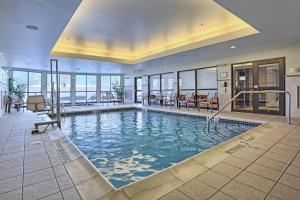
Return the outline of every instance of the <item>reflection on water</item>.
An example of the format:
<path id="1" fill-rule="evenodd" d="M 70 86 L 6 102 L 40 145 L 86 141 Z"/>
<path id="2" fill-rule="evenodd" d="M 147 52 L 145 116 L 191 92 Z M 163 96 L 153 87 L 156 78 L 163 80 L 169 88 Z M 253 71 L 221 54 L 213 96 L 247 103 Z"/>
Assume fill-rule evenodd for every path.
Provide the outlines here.
<path id="1" fill-rule="evenodd" d="M 111 182 L 115 187 L 120 187 L 149 175 L 157 171 L 179 162 L 195 154 L 212 147 L 245 131 L 252 128 L 253 126 L 220 122 L 209 134 L 205 134 L 205 119 L 180 115 L 176 115 L 138 110 L 126 110 L 126 111 L 102 113 L 98 115 L 94 114 L 78 115 L 66 117 L 63 122 L 62 129 L 77 146 L 90 160 Z"/>

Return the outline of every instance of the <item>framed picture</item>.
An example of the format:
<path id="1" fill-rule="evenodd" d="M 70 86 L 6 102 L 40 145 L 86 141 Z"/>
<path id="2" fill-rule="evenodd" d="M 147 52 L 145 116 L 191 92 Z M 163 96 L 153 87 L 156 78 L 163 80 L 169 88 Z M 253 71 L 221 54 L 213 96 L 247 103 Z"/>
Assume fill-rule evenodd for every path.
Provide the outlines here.
<path id="1" fill-rule="evenodd" d="M 227 79 L 228 77 L 228 72 L 220 72 L 220 78 L 223 79 Z"/>

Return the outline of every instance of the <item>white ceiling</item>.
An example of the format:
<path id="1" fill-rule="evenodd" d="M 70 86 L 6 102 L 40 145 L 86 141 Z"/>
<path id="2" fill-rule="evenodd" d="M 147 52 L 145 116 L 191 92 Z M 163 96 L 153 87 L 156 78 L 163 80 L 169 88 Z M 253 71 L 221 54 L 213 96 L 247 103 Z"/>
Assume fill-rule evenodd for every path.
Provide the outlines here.
<path id="1" fill-rule="evenodd" d="M 140 63 L 135 66 L 136 69 L 142 69 L 147 67 L 168 66 L 183 64 L 188 61 L 191 62 L 214 60 L 222 58 L 234 56 L 239 54 L 243 54 L 263 48 L 270 48 L 274 46 L 290 44 L 300 41 L 300 0 L 237 0 L 214 0 L 219 4 L 235 14 L 256 28 L 261 33 L 254 35 L 218 44 L 185 52 L 146 62 Z M 239 47 L 234 50 L 228 49 L 232 45 Z M 180 56 L 184 53 L 184 57 Z"/>
<path id="2" fill-rule="evenodd" d="M 251 26 L 212 0 L 124 0 L 120 1 L 116 0 L 83 0 L 80 6 L 77 10 L 53 49 L 52 55 L 93 58 L 94 59 L 105 59 L 123 63 L 134 63 L 176 53 L 185 50 L 198 47 L 221 42 L 236 38 L 242 37 L 257 33 Z"/>
<path id="3" fill-rule="evenodd" d="M 0 0 L 0 25 L 1 29 L 0 36 L 0 65 L 25 68 L 46 69 L 49 61 L 49 54 L 52 48 L 80 3 L 80 0 Z M 229 56 L 249 50 L 266 46 L 271 45 L 285 44 L 300 40 L 300 1 L 298 0 L 237 0 L 214 0 L 218 3 L 253 26 L 261 32 L 255 35 L 198 49 L 184 53 L 187 55 L 196 55 L 197 59 L 215 59 L 216 57 Z M 80 60 L 59 58 L 61 67 L 63 71 L 76 71 L 76 67 L 79 71 L 98 72 L 106 72 L 111 70 L 117 73 L 131 67 L 127 65 L 121 65 L 108 62 Z M 174 62 L 179 59 L 177 55 L 173 55 L 136 65 L 135 68 L 151 67 Z M 35 25 L 39 27 L 40 31 L 30 31 L 24 28 L 25 25 Z M 134 7 L 132 11 L 140 12 L 141 18 L 146 11 Z M 228 46 L 234 44 L 239 47 L 234 51 L 228 51 Z M 143 36 L 143 30 L 136 32 L 134 37 L 138 38 Z M 145 5 L 151 10 L 151 0 L 148 0 Z M 130 32 L 126 27 L 119 31 L 125 33 Z M 183 17 L 181 12 L 177 10 L 179 16 Z M 163 17 L 171 21 L 173 20 L 165 16 Z M 138 4 L 137 2 L 136 6 L 145 6 Z M 123 23 L 126 25 L 126 18 Z M 122 12 L 113 11 L 121 14 Z"/>

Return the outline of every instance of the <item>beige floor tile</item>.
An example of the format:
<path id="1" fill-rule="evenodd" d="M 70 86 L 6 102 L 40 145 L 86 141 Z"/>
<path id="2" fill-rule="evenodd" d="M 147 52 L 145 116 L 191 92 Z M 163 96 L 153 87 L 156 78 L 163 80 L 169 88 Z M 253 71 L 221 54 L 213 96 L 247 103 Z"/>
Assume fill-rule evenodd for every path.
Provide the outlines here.
<path id="1" fill-rule="evenodd" d="M 277 161 L 271 159 L 266 157 L 260 157 L 259 159 L 254 162 L 254 163 L 270 168 L 277 170 L 281 172 L 282 172 L 287 168 L 288 164 L 286 163 L 284 163 Z"/>
<path id="2" fill-rule="evenodd" d="M 292 151 L 281 149 L 276 147 L 272 147 L 269 151 L 276 154 L 285 155 L 290 157 L 294 157 L 297 152 L 298 151 Z"/>
<path id="3" fill-rule="evenodd" d="M 232 181 L 224 187 L 221 191 L 239 200 L 263 200 L 267 194 L 252 188 L 242 183 L 236 181 Z"/>
<path id="4" fill-rule="evenodd" d="M 238 151 L 238 152 L 233 154 L 233 156 L 238 158 L 246 160 L 252 162 L 256 160 L 256 159 L 260 156 L 254 153 L 246 152 L 242 151 Z"/>
<path id="5" fill-rule="evenodd" d="M 268 195 L 265 200 L 280 200 L 280 199 L 270 195 Z"/>
<path id="6" fill-rule="evenodd" d="M 0 194 L 10 191 L 15 190 L 22 187 L 22 176 L 18 176 L 16 177 L 15 177 L 7 179 L 0 181 Z"/>
<path id="7" fill-rule="evenodd" d="M 23 196 L 24 200 L 33 200 L 48 196 L 49 195 L 59 192 L 59 188 L 57 183 L 55 179 L 51 179 L 49 180 L 31 185 L 26 187 L 24 187 Z"/>
<path id="8" fill-rule="evenodd" d="M 298 167 L 295 165 L 290 165 L 287 170 L 286 173 L 299 177 L 300 177 L 300 167 Z"/>
<path id="9" fill-rule="evenodd" d="M 272 188 L 275 184 L 275 182 L 265 178 L 246 171 L 243 171 L 242 173 L 238 175 L 235 179 L 236 180 L 254 188 L 263 192 L 268 193 Z"/>
<path id="10" fill-rule="evenodd" d="M 197 179 L 204 183 L 205 183 L 210 186 L 214 188 L 219 189 L 221 188 L 230 181 L 230 178 L 227 177 L 213 171 L 210 170 L 197 177 Z"/>
<path id="11" fill-rule="evenodd" d="M 251 163 L 251 162 L 246 160 L 231 156 L 227 158 L 222 161 L 223 162 L 239 168 L 244 169 L 248 167 Z"/>
<path id="12" fill-rule="evenodd" d="M 222 192 L 219 192 L 217 193 L 208 200 L 235 200 L 233 198 L 229 196 Z"/>
<path id="13" fill-rule="evenodd" d="M 9 168 L 4 170 L 0 170 L 0 180 L 2 180 L 10 178 L 24 174 L 23 173 L 23 166 L 19 166 L 17 167 Z"/>
<path id="14" fill-rule="evenodd" d="M 190 200 L 192 199 L 188 197 L 182 193 L 176 190 L 173 191 L 167 194 L 160 198 L 158 199 L 161 200 Z"/>
<path id="15" fill-rule="evenodd" d="M 78 193 L 75 188 L 69 188 L 69 189 L 62 191 L 63 199 L 66 200 L 81 200 L 81 198 L 79 194 Z"/>
<path id="16" fill-rule="evenodd" d="M 60 192 L 53 194 L 40 199 L 38 200 L 63 200 L 62 196 Z"/>
<path id="17" fill-rule="evenodd" d="M 16 190 L 15 190 L 1 194 L 0 195 L 0 200 L 22 200 L 22 190 L 21 188 Z"/>
<path id="18" fill-rule="evenodd" d="M 283 184 L 293 188 L 296 189 L 300 190 L 300 178 L 286 173 L 280 178 L 279 182 Z"/>
<path id="19" fill-rule="evenodd" d="M 299 148 L 292 146 L 287 145 L 279 143 L 277 144 L 273 147 L 277 147 L 276 148 L 290 151 L 298 151 L 299 149 Z"/>
<path id="20" fill-rule="evenodd" d="M 300 198 L 300 191 L 278 183 L 278 185 L 277 183 L 271 192 L 270 195 L 274 196 L 282 200 L 299 200 Z"/>
<path id="21" fill-rule="evenodd" d="M 23 158 L 24 156 L 24 152 L 19 152 L 15 153 L 9 154 L 4 154 L 0 156 L 0 161 L 12 160 L 14 159 Z"/>
<path id="22" fill-rule="evenodd" d="M 222 162 L 214 166 L 211 170 L 212 170 L 225 176 L 231 178 L 235 177 L 236 175 L 242 171 L 240 168 L 235 167 L 225 163 L 223 163 Z"/>
<path id="23" fill-rule="evenodd" d="M 300 158 L 296 158 L 292 161 L 292 165 L 294 165 L 300 167 Z M 299 154 L 298 153 L 298 155 L 299 155 Z"/>
<path id="24" fill-rule="evenodd" d="M 67 176 L 63 176 L 57 177 L 57 181 L 59 185 L 61 191 L 62 190 L 63 190 L 73 187 L 73 183 L 69 176 L 65 175 Z"/>
<path id="25" fill-rule="evenodd" d="M 33 184 L 44 181 L 50 179 L 54 178 L 54 174 L 52 168 L 48 168 L 41 170 L 32 172 L 30 173 L 24 174 L 24 186 L 32 185 Z"/>
<path id="26" fill-rule="evenodd" d="M 63 165 L 59 165 L 54 167 L 53 168 L 54 172 L 56 177 L 67 175 L 68 175 L 68 174 L 64 166 Z"/>
<path id="27" fill-rule="evenodd" d="M 274 181 L 277 181 L 280 177 L 282 173 L 276 170 L 256 164 L 253 164 L 249 166 L 246 170 L 253 173 L 264 177 L 270 179 Z"/>
<path id="28" fill-rule="evenodd" d="M 193 199 L 198 200 L 205 200 L 212 196 L 217 190 L 195 179 L 179 187 L 178 189 L 186 195 Z"/>
<path id="29" fill-rule="evenodd" d="M 16 159 L 4 161 L 1 161 L 0 164 L 0 170 L 2 170 L 15 167 L 23 165 L 23 158 L 18 158 Z"/>
<path id="30" fill-rule="evenodd" d="M 290 156 L 286 155 L 282 155 L 277 153 L 270 152 L 266 152 L 262 157 L 267 157 L 265 158 L 273 159 L 273 160 L 285 163 L 289 163 L 293 160 L 293 156 L 289 155 Z"/>

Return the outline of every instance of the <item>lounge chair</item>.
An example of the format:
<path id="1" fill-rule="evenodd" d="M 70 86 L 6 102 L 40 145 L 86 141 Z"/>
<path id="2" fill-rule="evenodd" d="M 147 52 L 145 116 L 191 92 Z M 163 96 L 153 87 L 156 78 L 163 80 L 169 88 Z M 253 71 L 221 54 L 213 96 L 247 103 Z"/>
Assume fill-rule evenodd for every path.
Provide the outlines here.
<path id="1" fill-rule="evenodd" d="M 35 96 L 28 96 L 27 101 L 27 110 L 29 110 L 33 112 L 40 112 L 45 111 L 49 112 L 50 110 L 50 108 L 47 108 L 46 103 L 44 96 L 45 95 L 37 95 Z"/>
<path id="2" fill-rule="evenodd" d="M 109 91 L 110 92 L 106 92 L 106 103 L 110 103 L 113 102 L 115 106 L 115 103 L 124 103 L 124 99 L 120 97 L 115 97 L 113 93 Z"/>

